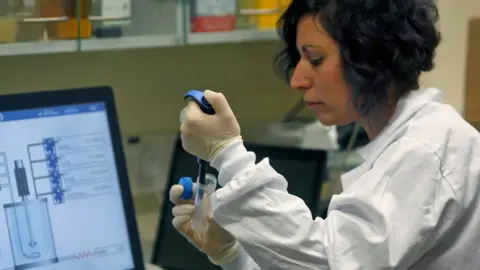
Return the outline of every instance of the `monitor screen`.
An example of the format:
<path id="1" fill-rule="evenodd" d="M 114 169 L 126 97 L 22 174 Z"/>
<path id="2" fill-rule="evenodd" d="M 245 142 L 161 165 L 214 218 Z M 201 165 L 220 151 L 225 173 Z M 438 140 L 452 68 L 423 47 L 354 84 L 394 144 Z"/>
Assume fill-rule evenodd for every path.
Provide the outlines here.
<path id="1" fill-rule="evenodd" d="M 272 167 L 286 178 L 288 182 L 288 192 L 302 198 L 311 211 L 314 216 L 317 216 L 318 210 L 321 184 L 327 177 L 326 165 L 327 159 L 327 155 L 326 151 L 318 150 L 304 150 L 296 148 L 292 148 L 258 145 L 246 143 L 245 145 L 248 150 L 256 153 L 257 162 L 261 161 L 263 158 L 268 157 Z M 183 236 L 178 233 L 172 225 L 173 216 L 171 210 L 173 206 L 166 195 L 160 221 L 155 249 L 152 258 L 152 263 L 156 264 L 167 270 L 220 270 L 221 268 L 214 265 L 210 262 L 206 256 L 194 248 Z M 177 141 L 171 164 L 168 188 L 177 183 L 182 176 L 189 176 L 194 178 L 197 174 L 197 167 L 196 158 L 183 150 L 180 141 Z M 217 171 L 209 167 L 208 172 L 218 176 Z"/>
<path id="2" fill-rule="evenodd" d="M 105 103 L 84 103 L 72 105 L 0 112 L 0 189 L 0 269 L 86 270 L 106 269 L 113 270 L 134 269 L 134 264 L 120 187 Z"/>

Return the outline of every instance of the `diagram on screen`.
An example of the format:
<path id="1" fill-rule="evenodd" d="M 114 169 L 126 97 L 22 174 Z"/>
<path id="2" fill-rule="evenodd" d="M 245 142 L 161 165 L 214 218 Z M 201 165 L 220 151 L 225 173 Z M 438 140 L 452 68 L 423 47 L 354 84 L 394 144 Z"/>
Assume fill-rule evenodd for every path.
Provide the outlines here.
<path id="1" fill-rule="evenodd" d="M 63 206 L 74 200 L 78 200 L 110 194 L 113 190 L 108 161 L 104 150 L 102 136 L 98 134 L 87 134 L 61 137 L 57 138 L 45 138 L 39 142 L 34 142 L 26 146 L 28 157 L 23 159 L 14 157 L 8 153 L 0 151 L 0 193 L 9 192 L 9 201 L 0 201 L 5 212 L 8 235 L 0 235 L 3 241 L 9 238 L 12 254 L 13 265 L 11 269 L 30 269 L 60 262 L 65 260 L 78 259 L 78 254 L 59 258 L 56 251 L 51 215 L 55 208 Z M 95 256 L 104 256 L 118 253 L 123 251 L 123 244 L 113 244 L 97 248 L 82 255 Z M 2 257 L 7 255 L 2 251 Z"/>

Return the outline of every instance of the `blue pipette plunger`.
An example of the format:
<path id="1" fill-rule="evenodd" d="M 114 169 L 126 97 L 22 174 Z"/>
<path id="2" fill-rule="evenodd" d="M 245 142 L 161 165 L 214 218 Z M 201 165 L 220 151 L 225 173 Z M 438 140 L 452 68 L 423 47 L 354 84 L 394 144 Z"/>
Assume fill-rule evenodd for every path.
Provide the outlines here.
<path id="1" fill-rule="evenodd" d="M 192 229 L 197 232 L 202 233 L 208 229 L 208 215 L 210 211 L 210 205 L 207 199 L 210 194 L 214 192 L 217 184 L 217 180 L 215 176 L 206 173 L 207 162 L 197 157 L 198 167 L 198 175 L 195 196 L 195 201 L 196 211 L 192 221 Z M 185 94 L 184 99 L 196 102 L 197 104 L 204 113 L 210 115 L 215 115 L 215 110 L 204 97 L 204 93 L 202 91 L 194 90 L 190 90 Z M 184 191 L 182 195 L 182 199 L 191 199 L 193 196 L 193 182 L 191 178 L 187 177 L 181 177 L 179 184 L 184 187 Z"/>

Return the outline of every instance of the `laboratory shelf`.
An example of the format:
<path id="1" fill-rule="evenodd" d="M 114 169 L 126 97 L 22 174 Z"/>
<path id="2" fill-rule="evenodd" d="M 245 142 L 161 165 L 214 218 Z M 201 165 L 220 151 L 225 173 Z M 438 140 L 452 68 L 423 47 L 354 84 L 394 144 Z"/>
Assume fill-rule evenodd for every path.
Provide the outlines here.
<path id="1" fill-rule="evenodd" d="M 63 53 L 73 52 L 77 51 L 77 42 L 74 40 L 68 40 L 64 41 L 51 41 L 29 42 L 22 42 L 2 44 L 0 46 L 0 56 L 26 55 L 40 54 Z"/>
<path id="2" fill-rule="evenodd" d="M 155 48 L 162 47 L 177 46 L 182 44 L 182 38 L 178 35 L 170 35 L 166 34 L 164 35 L 152 35 L 130 36 L 115 38 L 110 38 L 96 39 L 94 38 L 86 40 L 82 40 L 81 43 L 80 51 L 101 51 L 112 50 L 135 49 Z"/>
<path id="3" fill-rule="evenodd" d="M 275 30 L 269 30 L 247 29 L 243 29 L 234 31 L 226 32 L 219 32 L 197 33 L 190 33 L 187 37 L 187 44 L 193 45 L 196 44 L 206 44 L 227 43 L 248 42 L 253 41 L 276 40 L 278 39 L 278 35 Z"/>

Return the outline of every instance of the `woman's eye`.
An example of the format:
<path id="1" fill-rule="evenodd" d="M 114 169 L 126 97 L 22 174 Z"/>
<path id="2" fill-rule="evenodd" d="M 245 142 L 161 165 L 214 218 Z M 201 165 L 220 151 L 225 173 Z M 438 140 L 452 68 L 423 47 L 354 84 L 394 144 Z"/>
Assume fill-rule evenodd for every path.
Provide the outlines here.
<path id="1" fill-rule="evenodd" d="M 318 58 L 310 59 L 310 61 L 313 66 L 319 66 L 321 63 L 322 65 L 322 63 L 324 59 L 325 58 L 322 57 Z"/>

